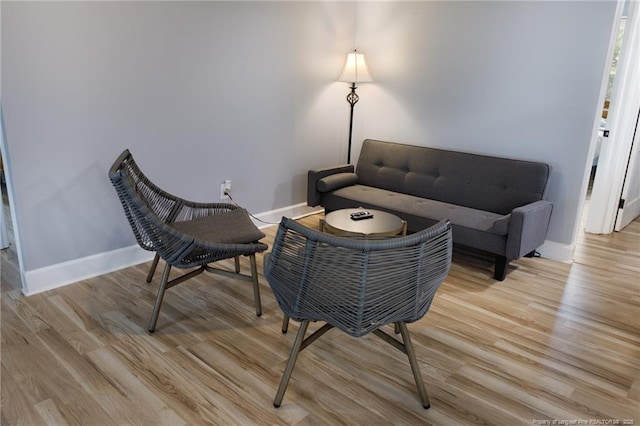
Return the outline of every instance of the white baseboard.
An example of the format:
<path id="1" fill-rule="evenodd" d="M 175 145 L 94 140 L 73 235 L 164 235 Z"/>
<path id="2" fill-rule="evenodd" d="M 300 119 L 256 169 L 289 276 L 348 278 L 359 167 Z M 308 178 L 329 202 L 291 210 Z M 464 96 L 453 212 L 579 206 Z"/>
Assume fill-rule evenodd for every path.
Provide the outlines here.
<path id="1" fill-rule="evenodd" d="M 254 222 L 258 228 L 264 228 L 270 226 L 279 224 L 283 216 L 290 217 L 288 218 L 296 219 L 313 214 L 319 213 L 324 211 L 324 208 L 318 206 L 314 207 L 309 207 L 305 202 L 300 204 L 294 205 L 270 211 L 265 212 L 255 215 Z"/>
<path id="2" fill-rule="evenodd" d="M 575 245 L 568 245 L 546 240 L 542 246 L 537 249 L 541 256 L 542 257 L 566 263 L 572 263 L 575 249 Z"/>
<path id="3" fill-rule="evenodd" d="M 28 296 L 57 288 L 83 280 L 91 278 L 152 260 L 154 254 L 135 245 L 115 250 L 44 267 L 26 272 L 23 293 Z M 321 207 L 312 208 L 303 203 L 255 215 L 254 221 L 259 228 L 267 227 L 278 223 L 283 216 L 297 218 L 323 211 Z"/>
<path id="4" fill-rule="evenodd" d="M 619 210 L 616 219 L 614 229 L 617 231 L 619 231 L 633 221 L 636 217 L 640 216 L 640 197 L 633 200 L 629 200 L 624 204 L 624 208 L 621 213 Z"/>
<path id="5" fill-rule="evenodd" d="M 23 293 L 28 296 L 60 287 L 149 261 L 153 259 L 153 253 L 146 251 L 136 245 L 69 261 L 26 272 Z M 324 211 L 319 207 L 309 207 L 303 203 L 254 215 L 254 222 L 260 229 L 278 224 L 283 216 L 295 219 Z M 567 263 L 572 262 L 575 247 L 558 243 L 547 241 L 538 250 L 542 257 Z"/>
<path id="6" fill-rule="evenodd" d="M 25 286 L 22 291 L 27 296 L 54 289 L 69 284 L 149 261 L 153 259 L 154 254 L 135 245 L 115 250 L 44 267 L 26 272 L 25 277 Z"/>

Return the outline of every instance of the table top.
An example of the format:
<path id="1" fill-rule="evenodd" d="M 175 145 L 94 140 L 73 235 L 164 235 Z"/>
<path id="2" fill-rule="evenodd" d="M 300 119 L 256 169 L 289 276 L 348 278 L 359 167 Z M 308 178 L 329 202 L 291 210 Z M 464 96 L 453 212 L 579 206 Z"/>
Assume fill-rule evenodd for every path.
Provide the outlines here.
<path id="1" fill-rule="evenodd" d="M 330 233 L 338 235 L 357 236 L 361 235 L 368 236 L 376 236 L 395 235 L 399 234 L 403 231 L 404 221 L 396 215 L 386 212 L 377 210 L 357 208 L 358 209 L 343 209 L 334 211 L 327 214 L 324 219 L 325 230 Z M 351 220 L 350 213 L 365 210 L 373 214 L 372 218 L 357 220 Z"/>

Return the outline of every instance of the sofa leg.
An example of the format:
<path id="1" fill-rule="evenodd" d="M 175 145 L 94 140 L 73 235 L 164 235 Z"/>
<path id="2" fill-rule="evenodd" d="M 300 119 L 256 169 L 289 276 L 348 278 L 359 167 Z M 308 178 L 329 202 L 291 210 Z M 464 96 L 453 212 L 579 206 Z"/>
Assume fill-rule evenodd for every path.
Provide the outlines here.
<path id="1" fill-rule="evenodd" d="M 497 255 L 495 257 L 495 262 L 494 279 L 499 281 L 503 281 L 506 277 L 508 266 L 510 260 L 503 256 Z"/>

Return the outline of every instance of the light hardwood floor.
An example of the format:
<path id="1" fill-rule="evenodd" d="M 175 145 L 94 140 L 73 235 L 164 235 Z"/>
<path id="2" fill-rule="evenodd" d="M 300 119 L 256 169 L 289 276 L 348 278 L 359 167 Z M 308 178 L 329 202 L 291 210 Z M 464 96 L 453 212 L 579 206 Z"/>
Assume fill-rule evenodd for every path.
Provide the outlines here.
<path id="1" fill-rule="evenodd" d="M 167 292 L 155 335 L 145 332 L 160 276 L 150 285 L 145 282 L 148 263 L 26 298 L 19 292 L 12 250 L 2 252 L 1 349 L 1 425 L 78 424 L 117 425 L 247 424 L 266 425 L 404 424 L 465 425 L 469 424 L 502 425 L 564 424 L 640 424 L 640 221 L 636 220 L 622 232 L 607 236 L 582 236 L 572 265 L 544 259 L 524 259 L 513 262 L 506 281 L 493 281 L 490 260 L 456 250 L 451 274 L 440 289 L 427 316 L 409 326 L 432 407 L 427 411 L 420 406 L 407 358 L 374 336 L 353 339 L 334 329 L 301 353 L 281 408 L 273 408 L 272 403 L 297 326 L 284 336 L 279 329 L 282 315 L 264 278 L 260 276 L 264 315 L 255 317 L 250 284 L 206 273 Z M 318 215 L 302 219 L 308 226 L 317 226 Z M 276 227 L 265 229 L 270 243 Z"/>

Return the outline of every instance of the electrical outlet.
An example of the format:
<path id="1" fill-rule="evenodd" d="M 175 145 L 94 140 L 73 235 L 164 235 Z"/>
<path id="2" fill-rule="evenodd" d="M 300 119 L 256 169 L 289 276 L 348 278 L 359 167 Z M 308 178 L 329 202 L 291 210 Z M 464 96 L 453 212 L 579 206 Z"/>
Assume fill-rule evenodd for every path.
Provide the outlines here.
<path id="1" fill-rule="evenodd" d="M 222 200 L 226 200 L 230 199 L 231 193 L 231 180 L 226 180 L 221 183 L 220 190 L 220 199 Z"/>

